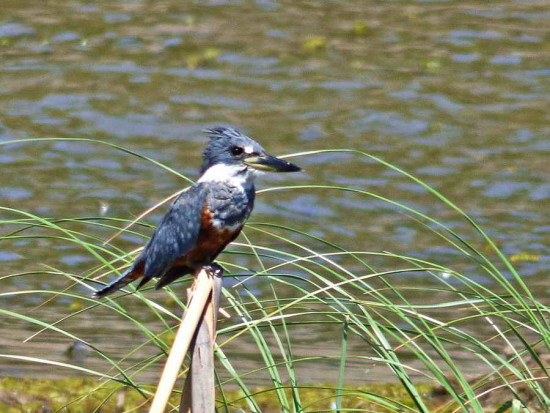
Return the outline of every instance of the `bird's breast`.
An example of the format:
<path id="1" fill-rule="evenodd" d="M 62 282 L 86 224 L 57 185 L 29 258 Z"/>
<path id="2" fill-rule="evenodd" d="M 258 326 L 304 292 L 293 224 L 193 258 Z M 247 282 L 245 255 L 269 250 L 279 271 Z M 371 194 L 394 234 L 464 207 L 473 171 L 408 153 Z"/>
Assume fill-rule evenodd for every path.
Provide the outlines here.
<path id="1" fill-rule="evenodd" d="M 206 207 L 211 215 L 211 223 L 214 228 L 220 231 L 226 230 L 233 231 L 242 227 L 252 211 L 254 199 L 254 188 L 252 187 L 247 190 L 247 188 L 224 185 L 217 185 L 212 188 L 210 195 L 207 199 L 206 203 Z"/>

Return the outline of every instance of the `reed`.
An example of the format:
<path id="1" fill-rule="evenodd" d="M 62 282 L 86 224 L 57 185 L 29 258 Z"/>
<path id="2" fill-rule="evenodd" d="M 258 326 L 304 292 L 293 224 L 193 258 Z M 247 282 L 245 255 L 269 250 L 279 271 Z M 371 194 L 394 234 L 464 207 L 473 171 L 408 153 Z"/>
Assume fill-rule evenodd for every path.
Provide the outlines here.
<path id="1" fill-rule="evenodd" d="M 458 233 L 446 222 L 399 201 L 359 187 L 324 185 L 295 185 L 260 190 L 260 197 L 281 191 L 326 191 L 382 201 L 409 217 L 416 226 L 456 254 L 457 263 L 385 251 L 369 251 L 312 235 L 296 227 L 265 222 L 248 222 L 241 238 L 219 259 L 232 286 L 223 290 L 223 304 L 232 317 L 218 324 L 216 348 L 217 411 L 229 412 L 238 407 L 260 413 L 266 396 L 277 402 L 279 412 L 323 411 L 478 412 L 489 411 L 545 411 L 550 407 L 549 369 L 550 338 L 549 307 L 518 273 L 497 242 L 468 214 L 441 193 L 413 175 L 370 154 L 350 149 L 298 153 L 291 156 L 314 157 L 325 152 L 346 152 L 397 173 L 424 190 L 426 196 L 469 226 L 468 234 Z M 138 251 L 127 252 L 116 247 L 116 239 L 104 245 L 104 241 L 117 231 L 145 237 L 150 227 L 144 216 L 137 221 L 125 218 L 89 217 L 47 218 L 19 209 L 0 207 L 0 243 L 5 245 L 23 239 L 75 246 L 94 259 L 95 265 L 82 275 L 57 268 L 27 268 L 0 276 L 4 288 L 0 288 L 0 313 L 4 320 L 14 320 L 35 330 L 83 342 L 97 359 L 103 359 L 100 370 L 41 357 L 22 357 L 15 348 L 0 357 L 48 366 L 108 380 L 74 400 L 75 406 L 115 382 L 116 386 L 101 402 L 107 403 L 124 389 L 140 394 L 146 407 L 155 390 L 142 376 L 165 361 L 170 337 L 186 307 L 180 296 L 185 279 L 166 289 L 162 300 L 153 301 L 147 289 L 132 294 L 132 286 L 119 296 L 99 302 L 88 297 L 93 285 L 104 282 L 105 275 L 117 274 Z M 144 338 L 120 357 L 101 345 L 86 341 L 64 326 L 65 321 L 84 317 L 100 308 Z M 11 298 L 34 296 L 44 304 L 60 297 L 79 304 L 79 308 L 60 315 L 57 321 L 44 320 L 40 311 L 14 311 L 6 304 Z M 382 385 L 364 388 L 348 383 L 350 369 L 358 365 L 366 370 L 386 370 L 407 396 L 386 394 Z M 57 290 L 14 288 L 12 281 L 29 277 L 65 278 L 65 287 Z M 332 330 L 332 347 L 325 349 L 322 342 L 315 342 L 307 355 L 298 347 L 308 333 Z M 122 147 L 101 141 L 73 139 L 91 144 L 105 145 L 176 174 L 172 168 Z M 253 366 L 230 351 L 242 346 L 258 355 L 262 366 Z M 303 379 L 309 369 L 320 366 L 326 371 L 326 382 L 313 384 Z M 480 374 L 474 377 L 467 373 L 461 359 L 477 360 Z M 431 304 L 415 300 L 418 291 L 434 295 Z M 486 325 L 493 334 L 487 337 L 471 325 Z M 2 150 L 10 150 L 10 146 L 35 140 L 1 142 Z M 261 295 L 251 288 L 250 277 L 260 280 Z M 143 354 L 144 345 L 149 351 L 133 364 L 126 362 L 137 353 Z M 307 397 L 313 389 L 324 396 L 313 402 Z M 125 411 L 138 411 L 145 407 L 125 406 Z M 177 412 L 178 404 L 171 399 L 170 409 Z M 473 269 L 484 277 L 484 282 L 473 276 Z M 271 385 L 258 387 L 259 377 Z M 435 389 L 430 395 L 425 392 L 426 384 Z M 133 311 L 139 301 L 140 314 Z M 418 284 L 419 277 L 428 282 Z"/>

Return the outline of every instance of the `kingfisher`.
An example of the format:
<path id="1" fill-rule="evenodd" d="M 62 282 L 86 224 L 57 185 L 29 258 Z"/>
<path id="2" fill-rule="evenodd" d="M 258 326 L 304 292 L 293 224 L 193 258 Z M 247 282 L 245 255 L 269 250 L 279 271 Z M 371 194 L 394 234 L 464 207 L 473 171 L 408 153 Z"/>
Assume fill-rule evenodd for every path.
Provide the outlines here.
<path id="1" fill-rule="evenodd" d="M 210 139 L 204 150 L 200 180 L 177 196 L 152 236 L 140 254 L 130 267 L 116 280 L 94 293 L 94 298 L 101 298 L 118 290 L 134 281 L 140 279 L 137 290 L 152 279 L 157 278 L 156 289 L 160 289 L 184 275 L 197 272 L 203 267 L 211 266 L 216 258 L 230 242 L 236 239 L 253 209 L 255 196 L 255 187 L 254 182 L 257 175 L 264 171 L 279 172 L 296 172 L 302 170 L 298 166 L 279 158 L 267 154 L 262 146 L 254 140 L 233 128 L 225 127 L 218 127 L 206 130 Z"/>

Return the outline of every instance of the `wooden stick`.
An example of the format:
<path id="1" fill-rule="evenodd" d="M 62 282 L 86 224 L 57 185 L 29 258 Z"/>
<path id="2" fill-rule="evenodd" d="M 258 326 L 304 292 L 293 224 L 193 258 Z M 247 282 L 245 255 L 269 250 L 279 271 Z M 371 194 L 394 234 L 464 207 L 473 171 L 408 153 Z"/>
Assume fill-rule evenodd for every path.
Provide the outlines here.
<path id="1" fill-rule="evenodd" d="M 148 413 L 163 413 L 172 392 L 173 387 L 184 359 L 196 330 L 206 304 L 212 291 L 213 285 L 207 271 L 203 268 L 196 277 L 194 293 L 180 325 L 174 342 L 165 365 L 159 384 L 150 409 Z"/>
<path id="2" fill-rule="evenodd" d="M 213 346 L 216 333 L 217 313 L 218 315 L 222 283 L 222 270 L 219 268 L 214 270 L 211 279 L 213 289 L 197 330 L 196 339 L 192 342 L 190 351 L 192 359 L 191 365 L 182 392 L 182 396 L 179 411 L 179 413 L 199 412 L 204 413 L 211 413 L 215 412 L 215 386 L 214 363 L 214 353 Z"/>
<path id="3" fill-rule="evenodd" d="M 181 413 L 196 412 L 207 413 L 211 413 L 215 412 L 215 389 L 214 362 L 212 346 L 212 340 L 208 326 L 205 320 L 206 314 L 198 328 L 197 334 L 191 350 L 192 360 L 183 389 L 179 411 Z"/>

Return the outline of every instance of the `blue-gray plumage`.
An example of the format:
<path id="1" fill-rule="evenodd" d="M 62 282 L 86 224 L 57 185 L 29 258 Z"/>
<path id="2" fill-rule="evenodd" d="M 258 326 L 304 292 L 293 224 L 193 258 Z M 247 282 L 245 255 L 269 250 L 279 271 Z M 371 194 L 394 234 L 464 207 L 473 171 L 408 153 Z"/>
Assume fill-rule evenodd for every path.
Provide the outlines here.
<path id="1" fill-rule="evenodd" d="M 204 151 L 200 178 L 197 183 L 179 195 L 174 201 L 153 235 L 138 258 L 122 276 L 102 289 L 95 292 L 94 296 L 99 298 L 109 294 L 125 286 L 135 280 L 141 279 L 137 289 L 153 278 L 159 278 L 155 288 L 160 288 L 170 283 L 181 276 L 195 272 L 204 266 L 211 265 L 220 252 L 237 237 L 253 209 L 255 193 L 254 180 L 257 171 L 290 172 L 300 171 L 300 168 L 288 162 L 266 154 L 264 149 L 255 141 L 232 128 L 219 127 L 207 131 L 210 135 L 210 140 Z"/>

